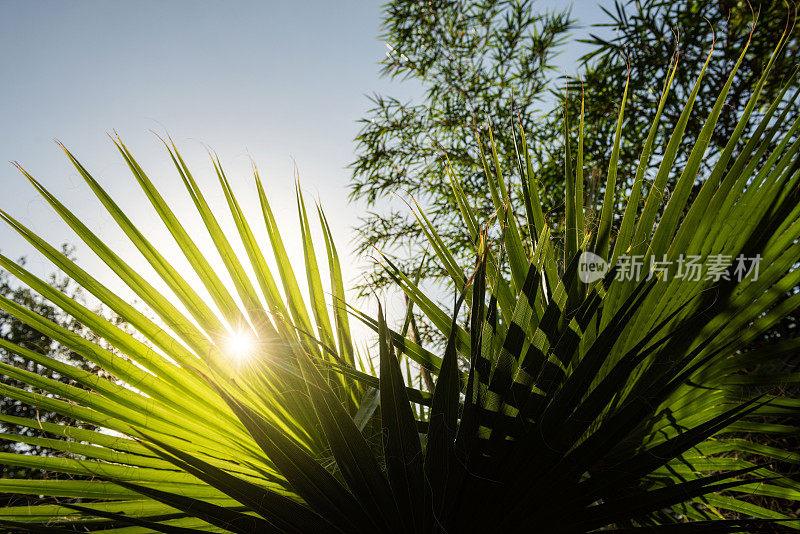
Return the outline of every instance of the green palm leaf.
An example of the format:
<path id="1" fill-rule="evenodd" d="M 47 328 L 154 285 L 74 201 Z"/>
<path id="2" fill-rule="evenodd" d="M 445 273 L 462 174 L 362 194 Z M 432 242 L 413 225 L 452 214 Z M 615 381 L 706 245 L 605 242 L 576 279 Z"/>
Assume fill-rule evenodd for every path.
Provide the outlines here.
<path id="1" fill-rule="evenodd" d="M 102 377 L 2 341 L 2 348 L 72 378 L 72 386 L 2 363 L 1 372 L 36 388 L 31 392 L 0 383 L 3 395 L 98 426 L 94 431 L 0 415 L 0 420 L 43 430 L 43 437 L 7 437 L 65 452 L 64 458 L 1 454 L 0 461 L 85 479 L 0 480 L 0 491 L 85 501 L 5 508 L 0 519 L 7 528 L 35 532 L 87 531 L 374 532 L 569 532 L 655 530 L 666 532 L 737 532 L 800 527 L 787 509 L 769 509 L 753 496 L 800 502 L 800 481 L 781 475 L 785 465 L 800 463 L 797 453 L 758 440 L 765 435 L 795 436 L 800 402 L 780 387 L 799 383 L 797 374 L 774 371 L 797 353 L 795 338 L 753 349 L 751 342 L 800 304 L 800 160 L 799 119 L 792 121 L 776 102 L 757 114 L 757 90 L 707 181 L 695 189 L 699 167 L 741 58 L 721 92 L 668 200 L 664 199 L 665 178 L 672 174 L 695 95 L 706 81 L 700 74 L 656 170 L 649 167 L 669 83 L 664 88 L 625 209 L 618 211 L 616 156 L 612 156 L 600 213 L 587 215 L 583 200 L 583 116 L 578 129 L 576 168 L 572 168 L 571 140 L 565 142 L 566 222 L 563 242 L 555 239 L 539 203 L 534 169 L 522 131 L 523 207 L 514 211 L 491 131 L 483 165 L 497 214 L 497 229 L 477 220 L 455 175 L 448 178 L 477 259 L 475 272 L 462 274 L 430 219 L 417 204 L 413 210 L 434 254 L 451 275 L 456 299 L 451 313 L 387 258 L 385 267 L 412 304 L 446 340 L 442 352 L 415 342 L 388 326 L 381 309 L 376 319 L 348 307 L 338 256 L 325 216 L 319 208 L 331 286 L 325 289 L 303 195 L 296 189 L 309 299 L 307 305 L 258 173 L 254 182 L 281 284 L 279 288 L 251 226 L 218 159 L 212 162 L 250 266 L 246 267 L 174 144 L 165 145 L 225 268 L 218 273 L 121 140 L 113 141 L 212 300 L 207 304 L 69 151 L 68 158 L 171 293 L 161 294 L 30 175 L 22 171 L 58 214 L 150 309 L 136 310 L 4 211 L 0 218 L 136 330 L 133 335 L 69 299 L 2 255 L 0 266 L 97 333 L 102 345 L 83 338 L 4 298 L 0 308 L 106 370 Z M 358 364 L 350 333 L 350 313 L 376 332 L 380 376 Z M 254 358 L 234 366 L 226 341 L 242 332 L 253 337 Z M 716 275 L 691 280 L 678 274 L 688 256 L 719 263 Z M 590 250 L 609 263 L 605 274 L 587 281 L 584 268 Z M 735 262 L 740 258 L 760 258 L 758 276 L 738 276 Z M 436 378 L 432 392 L 414 384 L 412 374 L 421 366 Z M 622 94 L 612 154 L 622 143 L 625 98 Z M 758 116 L 757 137 L 740 139 L 745 124 Z M 641 255 L 641 276 L 629 276 L 631 255 Z M 655 177 L 641 209 L 642 185 L 651 171 Z"/>

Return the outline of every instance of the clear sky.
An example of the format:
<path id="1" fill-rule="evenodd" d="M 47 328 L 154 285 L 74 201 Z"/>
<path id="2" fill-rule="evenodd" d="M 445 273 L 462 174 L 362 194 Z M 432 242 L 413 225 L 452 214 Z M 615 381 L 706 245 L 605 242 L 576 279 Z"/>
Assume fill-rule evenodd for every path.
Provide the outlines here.
<path id="1" fill-rule="evenodd" d="M 0 112 L 0 162 L 17 161 L 146 275 L 149 271 L 122 235 L 54 143 L 55 138 L 65 143 L 138 224 L 180 266 L 185 266 L 175 247 L 161 237 L 165 231 L 105 133 L 116 129 L 176 211 L 183 216 L 201 244 L 208 244 L 180 181 L 158 139 L 148 130 L 171 134 L 209 198 L 222 214 L 228 214 L 206 153 L 206 145 L 217 152 L 250 217 L 259 217 L 250 170 L 250 156 L 256 161 L 280 225 L 298 260 L 300 255 L 293 185 L 295 161 L 307 200 L 320 199 L 330 219 L 342 253 L 347 253 L 359 208 L 347 204 L 348 163 L 353 161 L 357 121 L 369 107 L 366 93 L 385 93 L 405 99 L 415 95 L 415 87 L 378 79 L 378 62 L 386 51 L 379 38 L 380 0 L 316 1 L 103 1 L 0 1 Z M 114 279 L 9 163 L 0 163 L 0 206 L 54 244 L 77 243 L 79 263 L 114 288 Z M 53 269 L 10 229 L 0 225 L 0 252 L 13 258 L 26 254 L 32 271 L 44 275 Z M 573 13 L 586 23 L 597 19 L 596 1 L 578 0 Z M 579 49 L 571 48 L 559 61 L 563 69 L 570 69 Z M 539 2 L 542 7 L 564 6 L 560 1 Z M 357 275 L 350 257 L 347 277 Z"/>

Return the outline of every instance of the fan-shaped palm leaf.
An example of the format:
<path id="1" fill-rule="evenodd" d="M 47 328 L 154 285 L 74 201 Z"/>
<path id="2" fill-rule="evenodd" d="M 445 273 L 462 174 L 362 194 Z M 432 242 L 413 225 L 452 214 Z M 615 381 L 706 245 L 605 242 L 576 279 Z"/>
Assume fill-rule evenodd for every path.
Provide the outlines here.
<path id="1" fill-rule="evenodd" d="M 456 176 L 449 178 L 477 257 L 474 273 L 462 274 L 421 208 L 417 214 L 433 252 L 450 273 L 457 294 L 450 314 L 389 261 L 386 267 L 412 302 L 448 340 L 440 357 L 389 328 L 381 312 L 376 319 L 354 312 L 379 335 L 380 377 L 355 367 L 335 247 L 321 215 L 336 302 L 325 303 L 302 194 L 298 198 L 311 307 L 308 313 L 257 174 L 256 184 L 284 292 L 280 292 L 218 161 L 214 164 L 257 281 L 250 281 L 177 150 L 166 146 L 223 260 L 236 293 L 234 297 L 121 141 L 118 148 L 213 300 L 219 316 L 135 227 L 76 160 L 68 155 L 115 219 L 189 313 L 183 315 L 31 177 L 25 174 L 70 226 L 159 317 L 167 330 L 123 301 L 11 217 L 0 215 L 50 259 L 138 330 L 143 339 L 129 335 L 62 296 L 4 257 L 0 265 L 90 327 L 127 357 L 123 359 L 3 299 L 0 307 L 107 369 L 117 380 L 77 373 L 43 357 L 5 346 L 71 376 L 86 389 L 63 385 L 5 365 L 3 372 L 43 390 L 43 395 L 2 386 L 3 394 L 121 433 L 122 437 L 55 425 L 41 426 L 47 434 L 71 439 L 47 441 L 74 457 L 47 458 L 6 455 L 0 460 L 94 478 L 88 480 L 0 481 L 5 491 L 91 499 L 91 503 L 8 508 L 0 516 L 12 528 L 35 531 L 122 528 L 124 532 L 222 530 L 234 532 L 588 532 L 600 529 L 717 532 L 758 531 L 775 525 L 800 528 L 785 510 L 768 509 L 750 500 L 753 494 L 795 503 L 800 499 L 800 482 L 781 475 L 781 465 L 800 462 L 797 454 L 751 440 L 755 434 L 797 435 L 800 403 L 775 387 L 798 382 L 798 376 L 764 371 L 797 353 L 797 338 L 754 349 L 750 343 L 798 305 L 800 242 L 800 119 L 789 117 L 782 99 L 756 114 L 757 90 L 739 121 L 759 120 L 757 135 L 745 141 L 739 127 L 698 192 L 692 196 L 700 165 L 738 64 L 725 85 L 666 204 L 664 190 L 697 90 L 688 96 L 640 210 L 639 201 L 661 115 L 660 105 L 624 212 L 617 212 L 615 159 L 611 161 L 602 208 L 594 219 L 583 209 L 582 117 L 579 125 L 577 168 L 571 168 L 570 142 L 565 143 L 567 206 L 563 247 L 554 239 L 538 201 L 534 167 L 524 147 L 521 161 L 527 221 L 518 225 L 491 135 L 484 167 L 501 228 L 498 247 L 475 219 Z M 261 358 L 234 376 L 223 353 L 228 329 L 248 329 L 259 341 Z M 433 394 L 407 384 L 397 357 L 402 354 L 437 377 Z M 717 263 L 717 273 L 690 280 L 679 272 L 688 256 Z M 586 278 L 587 251 L 609 262 L 610 269 L 598 279 Z M 736 269 L 737 258 L 750 258 L 748 277 Z M 633 277 L 629 260 L 639 255 L 642 275 Z M 614 152 L 623 135 L 623 94 Z M 461 327 L 459 309 L 466 303 L 469 322 Z M 379 389 L 380 411 L 376 411 L 371 388 Z M 364 428 L 381 428 L 380 441 Z"/>

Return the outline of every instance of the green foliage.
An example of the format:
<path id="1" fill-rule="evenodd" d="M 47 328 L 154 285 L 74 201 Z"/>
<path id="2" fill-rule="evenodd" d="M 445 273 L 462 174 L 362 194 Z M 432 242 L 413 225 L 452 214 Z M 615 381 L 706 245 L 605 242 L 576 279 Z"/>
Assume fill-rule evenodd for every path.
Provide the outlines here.
<path id="1" fill-rule="evenodd" d="M 8 365 L 76 386 L 74 381 L 32 359 L 9 351 L 7 347 L 16 346 L 45 357 L 42 361 L 56 360 L 87 371 L 98 370 L 92 364 L 73 352 L 56 343 L 39 331 L 30 327 L 5 311 L 0 311 L 0 366 Z M 61 453 L 47 446 L 47 441 L 39 440 L 34 429 L 26 426 L 20 426 L 19 422 L 37 421 L 72 425 L 81 428 L 92 428 L 77 421 L 64 418 L 53 412 L 41 411 L 11 398 L 3 397 L 0 401 L 0 431 L 7 439 L 0 444 L 0 451 L 7 453 L 15 452 L 49 456 Z M 72 331 L 88 334 L 76 320 L 57 309 L 30 288 L 13 284 L 7 271 L 0 270 L 0 295 Z M 2 477 L 39 478 L 47 475 L 40 469 L 2 465 Z M 49 281 L 53 287 L 75 299 L 81 299 L 81 291 L 70 280 L 53 275 Z M 36 388 L 0 372 L 3 384 L 32 391 Z M 62 250 L 68 255 L 72 254 L 70 247 L 63 246 Z M 12 495 L 3 500 L 4 504 L 15 500 Z M 25 260 L 20 259 L 18 263 L 24 266 Z"/>
<path id="2" fill-rule="evenodd" d="M 722 86 L 684 164 L 675 161 L 707 69 L 703 67 L 677 121 L 664 120 L 658 108 L 646 147 L 660 130 L 670 140 L 656 169 L 643 157 L 636 177 L 656 173 L 640 212 L 633 197 L 621 213 L 617 208 L 618 156 L 610 159 L 603 204 L 596 210 L 582 208 L 583 137 L 578 134 L 576 167 L 566 166 L 569 243 L 560 249 L 544 211 L 527 142 L 520 142 L 518 185 L 503 173 L 504 163 L 491 137 L 480 162 L 497 218 L 487 221 L 471 204 L 457 173 L 448 178 L 475 265 L 463 272 L 435 223 L 418 207 L 414 214 L 436 262 L 443 266 L 456 290 L 452 312 L 446 311 L 388 258 L 386 271 L 447 343 L 438 355 L 404 335 L 411 322 L 407 315 L 401 334 L 389 327 L 381 311 L 376 318 L 348 309 L 377 333 L 378 376 L 353 353 L 335 246 L 320 210 L 334 299 L 326 298 L 302 193 L 297 193 L 309 298 L 305 303 L 257 172 L 255 186 L 281 283 L 280 289 L 219 161 L 212 161 L 239 236 L 226 235 L 174 145 L 165 145 L 226 268 L 219 274 L 120 139 L 116 146 L 219 310 L 215 314 L 70 152 L 65 152 L 103 204 L 186 310 L 185 316 L 32 177 L 22 171 L 55 210 L 159 318 L 151 320 L 3 211 L 0 216 L 63 271 L 132 326 L 135 337 L 6 260 L 2 267 L 93 331 L 100 343 L 89 341 L 8 299 L 0 298 L 0 308 L 107 371 L 101 376 L 72 367 L 57 368 L 78 387 L 20 370 L 13 377 L 46 393 L 2 385 L 3 395 L 96 426 L 95 431 L 42 422 L 42 432 L 73 438 L 47 443 L 70 454 L 62 458 L 2 453 L 1 462 L 87 478 L 74 480 L 0 479 L 0 490 L 84 501 L 4 508 L 0 520 L 7 528 L 35 533 L 123 529 L 127 532 L 531 532 L 653 531 L 666 532 L 765 532 L 775 528 L 800 528 L 795 510 L 800 499 L 800 482 L 784 470 L 800 463 L 797 452 L 750 439 L 754 436 L 796 437 L 800 402 L 783 388 L 800 382 L 798 374 L 774 374 L 774 364 L 795 360 L 800 340 L 790 336 L 757 348 L 752 343 L 800 305 L 800 269 L 800 121 L 780 105 L 789 81 L 762 115 L 754 113 L 782 40 L 702 187 L 690 194 L 746 49 Z M 721 259 L 719 275 L 690 280 L 677 275 L 686 255 Z M 246 365 L 236 365 L 228 348 L 231 333 L 248 329 L 258 348 Z M 607 258 L 611 269 L 595 281 L 581 277 L 582 257 L 590 250 Z M 758 276 L 737 276 L 736 257 L 761 258 Z M 640 278 L 622 276 L 627 254 L 641 254 L 644 267 Z M 436 381 L 432 392 L 415 385 L 409 362 Z M 513 216 L 511 187 L 522 190 L 522 224 Z M 674 193 L 666 199 L 662 188 L 679 165 Z M 248 257 L 232 255 L 232 238 L 241 239 Z M 624 93 L 619 103 L 618 124 L 623 125 L 627 111 Z M 612 147 L 620 147 L 625 128 L 618 126 Z M 749 120 L 756 123 L 753 136 L 743 136 Z M 664 269 L 654 270 L 651 260 L 670 262 Z M 241 260 L 248 260 L 256 280 L 247 275 Z M 672 86 L 665 85 L 660 102 L 666 102 Z M 25 356 L 23 347 L 6 349 Z"/>
<path id="3" fill-rule="evenodd" d="M 22 344 L 8 343 L 3 348 L 22 362 L 37 361 L 68 381 L 62 382 L 47 374 L 4 368 L 4 373 L 18 382 L 0 384 L 4 398 L 86 424 L 87 428 L 36 420 L 34 415 L 13 422 L 42 434 L 38 441 L 65 455 L 57 457 L 2 453 L 0 461 L 6 465 L 69 475 L 71 480 L 15 478 L 0 479 L 0 492 L 91 499 L 122 498 L 116 511 L 168 517 L 172 508 L 139 499 L 130 487 L 116 487 L 104 478 L 153 483 L 152 491 L 180 491 L 187 497 L 210 499 L 212 504 L 232 505 L 230 498 L 187 473 L 180 473 L 135 439 L 143 434 L 167 446 L 206 457 L 217 466 L 285 494 L 272 462 L 264 459 L 254 440 L 209 382 L 211 376 L 228 387 L 243 387 L 238 396 L 302 446 L 318 456 L 326 453 L 323 431 L 315 425 L 312 400 L 296 393 L 305 390 L 305 382 L 296 365 L 297 352 L 334 364 L 355 365 L 337 252 L 320 211 L 328 264 L 334 286 L 335 324 L 324 310 L 326 298 L 317 279 L 308 286 L 314 317 L 305 303 L 257 173 L 255 185 L 280 277 L 280 290 L 251 228 L 252 219 L 245 218 L 218 161 L 214 165 L 247 257 L 237 258 L 184 161 L 171 144 L 165 145 L 226 267 L 226 275 L 245 308 L 241 308 L 182 224 L 122 142 L 116 141 L 118 150 L 214 301 L 219 314 L 205 302 L 68 150 L 64 151 L 109 213 L 165 283 L 172 296 L 166 298 L 23 169 L 23 174 L 81 239 L 133 291 L 144 309 L 132 305 L 78 266 L 69 256 L 48 244 L 6 212 L 0 212 L 2 219 L 94 298 L 127 322 L 130 329 L 92 310 L 47 284 L 18 264 L 0 256 L 1 267 L 56 306 L 86 329 L 80 332 L 40 309 L 30 310 L 9 298 L 0 298 L 0 308 L 33 331 L 88 362 L 96 372 L 31 354 Z M 337 397 L 353 415 L 366 388 L 348 376 L 325 372 Z M 256 345 L 255 354 L 269 353 L 270 358 L 239 365 L 229 349 L 232 336 L 249 335 Z M 63 514 L 74 515 L 75 510 L 46 505 L 42 508 L 6 507 L 3 517 L 11 521 Z M 248 261 L 257 277 L 251 281 L 242 267 L 241 261 Z M 321 346 L 316 339 L 337 339 L 340 347 Z M 305 257 L 311 262 L 313 244 L 307 238 L 304 243 Z M 190 526 L 207 523 L 191 519 L 177 521 Z M 185 306 L 186 314 L 179 312 L 172 300 Z M 306 213 L 301 211 L 301 222 L 308 229 Z M 111 501 L 100 505 L 101 511 L 113 505 Z M 298 206 L 304 205 L 298 189 Z"/>
<path id="4" fill-rule="evenodd" d="M 509 128 L 518 118 L 534 140 L 547 137 L 535 115 L 547 90 L 556 46 L 562 42 L 572 23 L 567 13 L 535 13 L 532 1 L 487 0 L 477 1 L 453 0 L 400 0 L 386 4 L 382 37 L 389 48 L 381 73 L 384 77 L 403 79 L 425 91 L 422 102 L 404 102 L 388 96 L 375 95 L 358 137 L 357 159 L 352 165 L 351 199 L 363 200 L 370 207 L 397 194 L 406 199 L 410 195 L 431 206 L 428 213 L 462 267 L 472 262 L 457 205 L 446 180 L 443 154 L 447 154 L 468 198 L 483 220 L 493 211 L 474 137 L 474 121 L 483 131 L 487 120 L 496 133 L 496 150 L 506 166 L 515 161 L 518 147 Z M 367 252 L 375 245 L 385 253 L 392 251 L 406 274 L 418 270 L 425 235 L 404 210 L 393 209 L 386 213 L 369 213 L 359 228 L 359 252 Z M 392 283 L 380 270 L 362 287 L 365 295 L 370 289 Z M 440 266 L 428 264 L 423 267 L 423 278 L 444 274 Z M 406 263 L 409 248 L 413 261 Z"/>
<path id="5" fill-rule="evenodd" d="M 565 206 L 564 111 L 566 102 L 573 142 L 571 165 L 580 169 L 580 201 L 595 213 L 602 202 L 617 125 L 619 97 L 627 85 L 628 99 L 616 169 L 615 194 L 619 197 L 631 194 L 642 145 L 655 118 L 658 102 L 671 71 L 669 58 L 678 51 L 682 67 L 676 71 L 662 112 L 665 119 L 675 124 L 702 65 L 713 48 L 713 55 L 686 126 L 686 136 L 677 148 L 676 160 L 665 179 L 664 194 L 670 194 L 730 70 L 747 43 L 755 13 L 759 15 L 740 69 L 736 74 L 691 194 L 695 194 L 732 134 L 779 37 L 794 20 L 794 8 L 779 1 L 700 0 L 615 2 L 598 25 L 613 28 L 614 38 L 590 37 L 577 79 L 568 79 L 569 92 L 566 100 L 563 73 L 553 71 L 554 57 L 573 24 L 567 14 L 547 14 L 533 2 L 434 1 L 392 1 L 385 10 L 384 36 L 390 48 L 381 75 L 407 79 L 425 89 L 420 101 L 403 103 L 386 96 L 374 96 L 374 107 L 363 117 L 350 195 L 373 209 L 358 228 L 361 250 L 382 249 L 406 274 L 415 272 L 421 264 L 423 233 L 406 212 L 385 206 L 395 193 L 416 196 L 425 207 L 459 266 L 465 270 L 473 263 L 457 203 L 445 179 L 448 159 L 470 204 L 484 221 L 495 214 L 474 134 L 473 122 L 487 142 L 490 126 L 503 171 L 509 182 L 518 183 L 520 175 L 516 153 L 521 138 L 511 125 L 521 121 L 528 138 L 544 213 L 549 213 L 554 236 L 566 241 Z M 788 82 L 793 84 L 780 105 L 787 105 L 796 85 L 792 77 L 799 40 L 795 29 L 772 66 L 773 75 L 766 81 L 754 113 L 760 115 Z M 423 280 L 449 280 L 448 272 L 436 261 L 424 264 Z M 577 165 L 575 140 L 582 107 L 586 126 L 583 132 L 583 166 Z M 656 130 L 651 154 L 658 159 L 669 140 L 669 131 Z M 524 216 L 521 188 L 508 187 L 514 214 Z M 378 267 L 363 287 L 384 286 L 392 280 Z M 756 121 L 745 125 L 744 138 L 752 136 Z M 645 188 L 654 177 L 647 173 L 641 182 Z M 796 102 L 789 112 L 798 113 Z M 589 227 L 598 222 L 588 218 Z"/>
<path id="6" fill-rule="evenodd" d="M 666 97 L 662 114 L 668 121 L 677 121 L 683 109 L 684 101 L 709 53 L 713 54 L 704 76 L 709 81 L 698 89 L 693 112 L 687 123 L 685 136 L 678 148 L 674 170 L 682 169 L 703 126 L 703 120 L 713 108 L 720 87 L 725 84 L 732 66 L 746 48 L 741 66 L 731 83 L 724 110 L 717 122 L 698 176 L 702 180 L 708 177 L 716 160 L 730 139 L 768 61 L 778 36 L 788 31 L 787 42 L 777 57 L 773 58 L 772 73 L 761 89 L 754 113 L 759 116 L 778 97 L 787 81 L 793 84 L 778 106 L 789 106 L 791 115 L 798 114 L 798 104 L 789 101 L 797 82 L 791 82 L 796 67 L 794 59 L 800 45 L 798 30 L 794 29 L 796 8 L 779 1 L 687 0 L 643 2 L 615 0 L 613 8 L 603 8 L 608 20 L 596 25 L 614 29 L 613 38 L 602 38 L 593 34 L 586 40 L 589 50 L 582 60 L 580 80 L 569 80 L 570 91 L 586 96 L 585 121 L 593 126 L 584 133 L 585 157 L 593 168 L 589 173 L 587 191 L 596 191 L 588 203 L 597 202 L 603 187 L 602 171 L 608 167 L 616 122 L 617 97 L 627 85 L 629 93 L 628 110 L 624 121 L 625 137 L 622 141 L 618 163 L 621 179 L 616 189 L 626 195 L 634 185 L 634 176 L 641 149 L 641 140 L 647 137 L 664 84 L 671 74 L 666 59 L 677 53 L 682 68 L 673 73 L 673 91 Z M 561 88 L 559 108 L 566 103 L 573 117 L 579 114 L 579 98 L 565 99 Z M 665 133 L 657 131 L 654 143 L 656 157 L 669 140 Z M 752 121 L 744 126 L 743 137 L 752 137 L 758 122 Z M 673 188 L 678 175 L 674 172 L 667 177 L 667 195 Z M 556 128 L 562 119 L 561 114 L 552 114 L 549 128 Z M 554 175 L 562 168 L 559 158 L 549 161 Z M 545 180 L 547 187 L 559 187 L 559 183 Z"/>

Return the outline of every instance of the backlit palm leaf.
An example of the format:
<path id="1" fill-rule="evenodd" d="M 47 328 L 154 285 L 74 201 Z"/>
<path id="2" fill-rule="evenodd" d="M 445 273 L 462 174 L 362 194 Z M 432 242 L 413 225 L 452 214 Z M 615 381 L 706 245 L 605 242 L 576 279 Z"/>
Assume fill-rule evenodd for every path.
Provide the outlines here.
<path id="1" fill-rule="evenodd" d="M 24 381 L 43 393 L 26 392 L 0 383 L 4 395 L 136 438 L 142 431 L 165 445 L 203 457 L 213 465 L 285 495 L 285 480 L 264 456 L 249 433 L 207 380 L 207 376 L 226 384 L 235 377 L 240 398 L 313 454 L 324 452 L 324 437 L 315 423 L 313 406 L 307 397 L 293 394 L 306 385 L 296 365 L 296 352 L 349 365 L 355 364 L 336 250 L 321 212 L 335 299 L 326 298 L 318 278 L 310 287 L 315 319 L 308 312 L 257 174 L 256 185 L 283 287 L 281 295 L 264 256 L 218 162 L 213 163 L 257 281 L 250 281 L 178 151 L 170 144 L 167 148 L 212 238 L 243 307 L 239 305 L 176 216 L 122 142 L 116 138 L 117 147 L 218 308 L 218 316 L 136 227 L 71 153 L 64 151 L 106 208 L 189 313 L 185 315 L 117 255 L 26 171 L 22 172 L 75 231 L 158 317 L 158 322 L 149 319 L 7 213 L 0 216 L 50 260 L 131 325 L 140 335 L 134 336 L 58 292 L 4 256 L 0 256 L 0 266 L 68 312 L 125 355 L 124 359 L 32 313 L 4 298 L 0 307 L 90 360 L 114 377 L 105 379 L 4 341 L 3 348 L 68 376 L 84 388 L 68 386 L 2 363 L 2 373 Z M 71 440 L 47 439 L 52 448 L 74 454 L 74 459 L 5 454 L 1 461 L 71 474 L 150 483 L 150 487 L 232 505 L 225 494 L 172 466 L 133 439 L 3 416 L 3 422 L 42 430 Z M 41 481 L 1 480 L 0 491 L 37 495 L 110 497 L 136 493 L 101 480 L 85 480 L 69 491 L 70 481 L 50 487 Z M 354 414 L 365 389 L 355 380 L 338 373 L 330 375 L 338 395 Z M 240 365 L 227 352 L 230 338 L 237 335 L 253 336 L 259 358 Z M 156 503 L 146 506 L 137 500 L 112 508 L 131 515 L 173 513 L 173 509 Z M 38 516 L 38 512 L 23 507 L 5 509 L 2 516 L 12 520 Z M 75 510 L 48 508 L 47 515 L 75 515 Z M 306 237 L 310 224 L 303 210 L 301 220 Z M 325 314 L 326 306 L 334 306 L 335 323 Z M 318 334 L 327 341 L 324 352 L 314 339 Z M 310 238 L 305 239 L 306 256 L 312 261 Z M 26 442 L 38 439 L 6 435 L 10 439 Z M 319 272 L 315 262 L 308 273 Z"/>
<path id="2" fill-rule="evenodd" d="M 535 170 L 523 138 L 524 224 L 515 220 L 501 166 L 491 139 L 483 162 L 501 231 L 494 235 L 476 220 L 456 176 L 448 176 L 477 258 L 474 273 L 460 273 L 423 209 L 414 208 L 432 251 L 450 273 L 456 292 L 453 312 L 443 310 L 412 279 L 387 260 L 386 267 L 413 304 L 448 341 L 440 356 L 387 327 L 385 319 L 353 312 L 378 334 L 379 378 L 355 366 L 336 251 L 321 213 L 335 301 L 325 300 L 302 194 L 298 198 L 311 306 L 307 311 L 260 180 L 256 183 L 284 294 L 280 293 L 218 161 L 215 166 L 257 281 L 250 282 L 177 150 L 167 146 L 233 282 L 233 297 L 120 140 L 118 148 L 221 313 L 218 317 L 68 153 L 105 206 L 189 313 L 184 316 L 29 176 L 30 180 L 76 232 L 169 327 L 166 331 L 120 299 L 5 213 L 1 216 L 50 259 L 139 331 L 143 341 L 90 314 L 3 257 L 1 266 L 79 319 L 129 358 L 124 360 L 4 299 L 0 307 L 110 371 L 114 381 L 59 368 L 88 389 L 69 387 L 8 366 L 2 371 L 47 393 L 40 395 L 2 386 L 4 394 L 131 437 L 47 424 L 43 431 L 69 440 L 46 442 L 73 455 L 62 459 L 6 455 L 1 460 L 63 473 L 95 476 L 92 480 L 2 481 L 2 489 L 19 493 L 93 499 L 88 503 L 7 508 L 0 517 L 15 529 L 59 528 L 104 529 L 127 526 L 125 532 L 223 530 L 236 532 L 589 532 L 604 528 L 619 531 L 735 532 L 800 527 L 788 514 L 800 499 L 800 482 L 781 475 L 781 465 L 800 463 L 799 455 L 752 439 L 756 435 L 797 436 L 800 400 L 781 393 L 780 385 L 797 385 L 798 375 L 768 372 L 797 353 L 800 343 L 795 337 L 754 349 L 750 343 L 800 304 L 800 161 L 799 118 L 788 117 L 777 102 L 756 114 L 757 90 L 740 121 L 760 120 L 756 137 L 742 140 L 739 127 L 701 188 L 692 195 L 700 165 L 735 72 L 734 68 L 667 201 L 664 189 L 697 91 L 689 96 L 639 210 L 640 188 L 649 172 L 653 133 L 661 127 L 659 106 L 626 209 L 617 210 L 615 157 L 608 172 L 603 205 L 596 216 L 583 210 L 582 116 L 579 127 L 577 169 L 573 169 L 567 141 L 565 241 L 554 240 L 538 200 Z M 251 329 L 261 345 L 253 365 L 233 373 L 223 351 L 226 334 Z M 720 276 L 689 280 L 678 276 L 679 261 L 688 256 L 722 258 Z M 400 366 L 401 354 L 437 378 L 432 394 L 412 385 Z M 586 251 L 608 260 L 610 269 L 596 281 L 585 279 Z M 760 258 L 758 276 L 738 277 L 733 264 L 736 257 Z M 642 276 L 625 278 L 625 257 L 642 256 Z M 752 495 L 793 503 L 786 509 L 763 508 Z M 625 99 L 622 95 L 615 147 L 621 142 Z M 55 369 L 58 363 L 23 351 L 19 353 Z M 459 324 L 461 305 L 468 309 L 468 325 Z M 663 270 L 651 269 L 651 259 L 668 264 Z"/>

